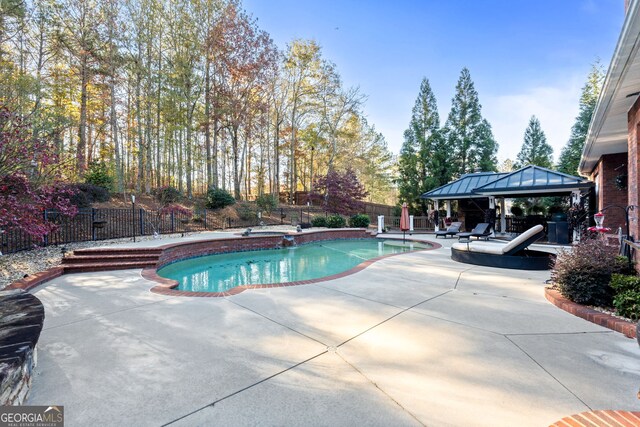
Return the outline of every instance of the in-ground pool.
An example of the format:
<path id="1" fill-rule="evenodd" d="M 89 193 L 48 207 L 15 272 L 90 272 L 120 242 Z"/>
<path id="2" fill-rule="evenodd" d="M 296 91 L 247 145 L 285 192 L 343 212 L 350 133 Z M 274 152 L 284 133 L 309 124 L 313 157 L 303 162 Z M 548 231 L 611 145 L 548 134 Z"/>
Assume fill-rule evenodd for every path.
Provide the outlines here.
<path id="1" fill-rule="evenodd" d="M 158 270 L 158 275 L 175 280 L 179 283 L 178 290 L 198 292 L 223 292 L 235 287 L 245 285 L 275 284 L 316 279 L 340 273 L 351 269 L 365 261 L 380 256 L 431 248 L 428 243 L 405 242 L 394 240 L 365 239 L 361 240 L 333 240 L 321 241 L 290 248 L 220 254 L 206 256 L 175 262 Z"/>

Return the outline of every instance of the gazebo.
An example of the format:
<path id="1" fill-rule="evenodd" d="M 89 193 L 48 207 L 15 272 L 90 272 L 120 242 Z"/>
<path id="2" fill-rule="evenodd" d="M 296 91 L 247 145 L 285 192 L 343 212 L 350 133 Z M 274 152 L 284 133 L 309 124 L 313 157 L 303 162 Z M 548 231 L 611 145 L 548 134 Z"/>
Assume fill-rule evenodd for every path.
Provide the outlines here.
<path id="1" fill-rule="evenodd" d="M 580 177 L 570 175 L 533 165 L 508 173 L 482 172 L 466 174 L 456 180 L 421 195 L 421 199 L 429 199 L 434 201 L 435 209 L 439 210 L 439 201 L 445 201 L 447 216 L 451 217 L 451 201 L 456 200 L 467 207 L 474 206 L 480 211 L 496 208 L 496 198 L 500 205 L 500 228 L 503 232 L 506 228 L 506 218 L 505 199 L 512 198 L 542 197 L 571 195 L 572 204 L 580 202 L 582 196 L 586 194 L 595 184 Z M 440 224 L 436 224 L 437 232 Z M 470 228 L 468 222 L 465 227 Z M 483 219 L 477 222 L 484 222 Z"/>

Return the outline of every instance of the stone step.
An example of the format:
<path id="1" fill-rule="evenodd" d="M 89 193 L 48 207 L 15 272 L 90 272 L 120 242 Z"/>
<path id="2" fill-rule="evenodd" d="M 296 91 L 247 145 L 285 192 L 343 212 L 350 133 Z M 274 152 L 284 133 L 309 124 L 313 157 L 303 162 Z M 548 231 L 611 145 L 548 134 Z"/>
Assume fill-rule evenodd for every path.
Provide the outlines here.
<path id="1" fill-rule="evenodd" d="M 107 262 L 80 264 L 67 264 L 63 265 L 65 273 L 93 272 L 98 271 L 133 269 L 150 267 L 154 267 L 156 265 L 156 261 L 143 261 L 125 262 L 117 261 L 115 262 Z"/>
<path id="2" fill-rule="evenodd" d="M 93 255 L 107 255 L 105 256 L 114 255 L 123 255 L 152 254 L 159 255 L 163 253 L 163 249 L 159 248 L 123 248 L 119 249 L 101 248 L 90 248 L 86 249 L 75 250 L 72 255 L 79 255 L 86 256 Z"/>

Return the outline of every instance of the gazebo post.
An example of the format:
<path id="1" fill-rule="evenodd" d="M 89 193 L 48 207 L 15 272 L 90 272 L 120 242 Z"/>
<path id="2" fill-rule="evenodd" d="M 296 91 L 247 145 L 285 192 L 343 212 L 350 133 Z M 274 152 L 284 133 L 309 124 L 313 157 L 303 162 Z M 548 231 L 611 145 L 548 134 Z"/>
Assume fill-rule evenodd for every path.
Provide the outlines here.
<path id="1" fill-rule="evenodd" d="M 501 197 L 503 198 L 500 198 L 500 208 L 501 212 L 500 219 L 500 223 L 501 233 L 506 233 L 506 212 L 505 201 L 505 197 Z"/>
<path id="2" fill-rule="evenodd" d="M 581 200 L 581 194 L 580 190 L 573 190 L 571 194 L 571 205 L 578 204 L 580 204 Z M 580 235 L 579 230 L 573 229 L 573 242 L 576 243 L 580 241 Z"/>
<path id="3" fill-rule="evenodd" d="M 451 202 L 450 200 L 446 200 L 445 203 L 446 209 L 446 213 L 447 217 L 451 217 Z"/>
<path id="4" fill-rule="evenodd" d="M 493 196 L 489 196 L 489 209 L 491 210 L 495 209 L 495 197 Z M 493 224 L 491 224 L 491 231 L 492 229 L 491 237 L 495 237 L 495 223 Z"/>
<path id="5" fill-rule="evenodd" d="M 439 211 L 439 202 L 436 198 L 436 200 L 434 200 L 434 208 L 435 212 L 438 213 Z M 438 218 L 435 222 L 435 230 L 436 232 L 439 231 L 439 215 L 437 214 L 436 214 L 436 218 L 437 216 Z"/>

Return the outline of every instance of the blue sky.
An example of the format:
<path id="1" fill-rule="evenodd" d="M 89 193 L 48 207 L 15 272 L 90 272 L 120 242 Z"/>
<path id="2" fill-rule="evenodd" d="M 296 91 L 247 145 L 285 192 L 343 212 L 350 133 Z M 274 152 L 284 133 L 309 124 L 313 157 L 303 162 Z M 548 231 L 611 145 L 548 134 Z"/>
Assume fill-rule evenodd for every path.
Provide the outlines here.
<path id="1" fill-rule="evenodd" d="M 624 20 L 624 0 L 430 0 L 416 1 L 314 0 L 244 0 L 245 9 L 256 18 L 260 27 L 269 32 L 281 50 L 294 38 L 315 39 L 323 47 L 323 57 L 336 64 L 346 86 L 358 86 L 368 98 L 363 110 L 368 119 L 385 137 L 392 151 L 398 153 L 403 141 L 402 135 L 408 124 L 422 78 L 427 77 L 437 98 L 441 122 L 445 121 L 450 108 L 456 82 L 463 67 L 469 68 L 483 107 L 483 115 L 491 123 L 499 146 L 498 159 L 515 158 L 521 146 L 525 129 L 531 114 L 538 117 L 557 158 L 560 150 L 567 140 L 578 109 L 580 91 L 593 62 L 598 58 L 607 69 Z"/>

